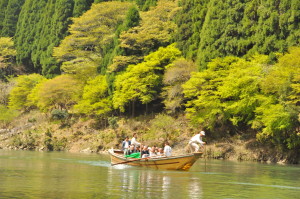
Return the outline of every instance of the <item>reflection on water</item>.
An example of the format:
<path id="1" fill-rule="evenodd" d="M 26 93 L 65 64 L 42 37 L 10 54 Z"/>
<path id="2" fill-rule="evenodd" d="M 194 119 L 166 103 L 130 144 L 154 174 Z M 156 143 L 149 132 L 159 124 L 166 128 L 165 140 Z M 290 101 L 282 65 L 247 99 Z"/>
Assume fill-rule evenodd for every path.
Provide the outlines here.
<path id="1" fill-rule="evenodd" d="M 122 166 L 122 168 L 119 164 L 117 168 L 113 167 L 108 169 L 107 189 L 119 190 L 121 196 L 127 198 L 135 196 L 137 197 L 156 198 L 202 198 L 202 189 L 200 179 L 194 177 L 187 172 L 175 171 L 169 171 L 147 170 L 147 169 L 128 166 Z"/>
<path id="2" fill-rule="evenodd" d="M 103 198 L 108 199 L 113 198 L 169 198 L 173 199 L 180 198 L 285 198 L 298 198 L 300 191 L 300 166 L 290 166 L 271 165 L 248 162 L 235 162 L 227 161 L 209 160 L 205 163 L 199 159 L 189 172 L 179 171 L 163 171 L 123 165 L 110 166 L 109 155 L 60 153 L 56 152 L 49 153 L 43 152 L 9 151 L 0 151 L 0 199 L 5 198 L 28 198 L 32 199 L 45 198 Z"/>

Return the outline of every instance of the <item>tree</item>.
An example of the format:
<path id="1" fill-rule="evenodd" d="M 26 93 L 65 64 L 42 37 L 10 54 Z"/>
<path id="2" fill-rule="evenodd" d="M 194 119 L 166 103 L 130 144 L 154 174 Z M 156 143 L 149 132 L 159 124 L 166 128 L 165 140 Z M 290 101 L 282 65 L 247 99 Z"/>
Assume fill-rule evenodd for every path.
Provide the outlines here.
<path id="1" fill-rule="evenodd" d="M 193 62 L 185 60 L 186 59 L 179 59 L 175 61 L 174 61 L 170 67 L 166 68 L 166 70 L 163 77 L 163 82 L 164 86 L 163 88 L 162 97 L 163 97 L 166 110 L 174 114 L 179 109 L 183 107 L 183 100 L 184 98 L 182 84 L 183 84 L 190 79 L 191 73 L 196 71 L 196 66 Z"/>
<path id="2" fill-rule="evenodd" d="M 70 25 L 72 14 L 79 15 L 87 10 L 92 2 L 90 0 L 86 1 L 76 0 L 26 0 L 22 8 L 18 22 L 15 36 L 16 48 L 18 50 L 17 61 L 25 66 L 27 70 L 42 73 L 47 77 L 51 77 L 60 74 L 60 64 L 52 57 L 53 47 L 57 47 L 62 39 L 69 34 L 68 27 Z"/>
<path id="3" fill-rule="evenodd" d="M 99 66 L 98 67 L 98 71 L 100 71 L 100 73 L 105 73 L 108 67 L 108 73 L 107 75 L 113 79 L 114 74 L 111 72 L 117 72 L 124 69 L 128 64 L 134 64 L 139 59 L 135 59 L 135 57 L 126 57 L 124 50 L 120 48 L 120 43 L 119 39 L 121 32 L 125 31 L 131 28 L 139 25 L 141 19 L 140 16 L 139 12 L 136 6 L 132 6 L 127 12 L 123 24 L 118 25 L 113 39 L 110 43 L 106 45 L 103 51 L 104 56 Z M 109 85 L 110 89 L 113 86 Z"/>
<path id="4" fill-rule="evenodd" d="M 2 30 L 1 33 L 2 36 L 8 37 L 12 37 L 15 35 L 19 14 L 23 5 L 25 1 L 26 0 L 9 0 L 7 6 L 5 10 L 5 16 L 3 20 L 2 26 L 3 26 L 0 30 Z"/>
<path id="5" fill-rule="evenodd" d="M 141 16 L 142 20 L 139 26 L 131 28 L 127 31 L 121 33 L 120 38 L 121 42 L 120 47 L 125 50 L 125 55 L 129 56 L 132 55 L 139 56 L 143 56 L 158 49 L 161 46 L 165 46 L 169 45 L 172 38 L 171 34 L 176 30 L 176 26 L 172 20 L 173 14 L 177 7 L 177 5 L 174 1 L 160 0 L 157 6 L 147 12 L 142 13 Z"/>
<path id="6" fill-rule="evenodd" d="M 84 88 L 83 93 L 82 99 L 74 107 L 75 110 L 80 113 L 92 116 L 101 116 L 106 114 L 112 111 L 112 103 L 111 99 L 108 94 L 108 86 L 106 81 L 106 77 L 102 75 L 98 75 L 97 77 L 88 81 Z"/>
<path id="7" fill-rule="evenodd" d="M 3 12 L 0 12 L 0 33 L 1 33 L 1 31 L 3 28 L 3 23 L 5 16 L 5 11 L 9 0 L 0 0 L 0 10 Z M 0 34 L 0 35 L 1 37 L 2 35 Z"/>
<path id="8" fill-rule="evenodd" d="M 68 64 L 69 70 L 71 66 L 71 61 L 74 65 L 78 61 L 82 63 L 82 66 L 86 64 L 90 66 L 93 65 L 96 67 L 104 55 L 104 47 L 112 41 L 117 25 L 123 22 L 127 11 L 133 4 L 126 2 L 105 2 L 98 4 L 93 4 L 91 9 L 83 14 L 81 17 L 72 19 L 74 23 L 70 26 L 69 30 L 71 34 L 64 39 L 58 47 L 54 48 L 53 56 L 57 58 L 61 62 L 66 62 L 63 64 Z"/>
<path id="9" fill-rule="evenodd" d="M 4 82 L 0 80 L 0 104 L 6 106 L 8 105 L 9 94 L 11 89 L 12 89 L 13 85 L 13 82 Z"/>
<path id="10" fill-rule="evenodd" d="M 43 75 L 48 77 L 52 77 L 60 73 L 60 66 L 52 56 L 53 47 L 58 46 L 60 42 L 64 37 L 68 35 L 68 27 L 71 23 L 71 19 L 73 11 L 73 0 L 58 0 L 54 1 L 48 1 L 44 8 L 45 12 L 42 15 L 38 25 L 37 35 L 34 39 L 34 44 L 32 47 L 31 59 L 33 63 L 35 68 L 40 68 Z"/>
<path id="11" fill-rule="evenodd" d="M 69 75 L 61 75 L 54 78 L 43 83 L 38 91 L 38 106 L 41 110 L 46 111 L 54 109 L 69 110 L 72 106 L 76 104 L 80 97 L 82 88 L 81 84 L 77 83 L 79 82 L 71 76 Z"/>
<path id="12" fill-rule="evenodd" d="M 125 72 L 121 74 L 116 76 L 115 85 L 115 91 L 113 97 L 113 104 L 114 108 L 119 109 L 123 112 L 125 111 L 125 105 L 131 102 L 139 101 L 143 104 L 147 104 L 158 97 L 162 84 L 162 77 L 165 67 L 168 67 L 173 61 L 177 59 L 181 56 L 181 52 L 175 47 L 175 43 L 164 48 L 163 47 L 159 48 L 158 51 L 152 53 L 145 57 L 145 61 L 139 64 L 135 65 L 129 65 Z"/>
<path id="13" fill-rule="evenodd" d="M 269 141 L 276 145 L 287 147 L 290 149 L 294 149 L 300 147 L 299 122 L 299 114 L 300 110 L 299 105 L 300 100 L 299 99 L 300 94 L 299 85 L 300 63 L 299 58 L 300 52 L 300 48 L 290 48 L 288 53 L 280 57 L 277 63 L 273 67 L 269 69 L 268 73 L 262 82 L 261 85 L 262 90 L 265 97 L 261 99 L 262 103 L 256 110 L 256 119 L 252 127 L 261 131 L 261 132 L 257 134 L 257 138 L 262 141 Z"/>
<path id="14" fill-rule="evenodd" d="M 0 37 L 0 79 L 4 79 L 6 75 L 11 74 L 9 71 L 12 71 L 11 67 L 15 59 L 16 53 L 17 53 L 14 47 L 14 43 L 12 39 L 13 38 L 5 37 Z"/>
<path id="15" fill-rule="evenodd" d="M 1 104 L 0 105 L 0 125 L 2 126 L 7 124 L 13 120 L 17 115 L 18 117 L 18 112 L 15 110 L 8 109 L 7 107 Z"/>
<path id="16" fill-rule="evenodd" d="M 73 17 L 78 17 L 82 15 L 85 11 L 89 9 L 94 0 L 74 0 L 74 6 L 73 13 Z"/>
<path id="17" fill-rule="evenodd" d="M 180 9 L 177 13 L 175 18 L 175 22 L 179 29 L 175 32 L 174 37 L 178 47 L 186 58 L 189 59 L 195 60 L 197 56 L 197 52 L 199 47 L 200 39 L 202 37 L 200 33 L 206 16 L 208 7 L 207 5 L 210 0 L 186 0 L 184 1 L 180 1 Z"/>
<path id="18" fill-rule="evenodd" d="M 27 107 L 27 99 L 29 94 L 34 87 L 45 78 L 42 76 L 38 74 L 32 74 L 30 75 L 21 75 L 16 78 L 15 79 L 15 85 L 12 89 L 10 93 L 9 100 L 9 108 L 12 109 L 19 110 L 28 108 Z"/>
<path id="19" fill-rule="evenodd" d="M 214 131 L 218 128 L 222 128 L 222 131 L 230 131 L 234 133 L 246 127 L 254 120 L 254 111 L 258 104 L 256 97 L 259 93 L 259 84 L 263 76 L 262 72 L 268 56 L 257 56 L 248 61 L 235 57 L 226 57 L 223 59 L 215 59 L 208 64 L 208 69 L 202 72 L 194 73 L 189 81 L 188 81 L 183 85 L 185 97 L 187 98 L 187 116 L 191 119 L 192 123 L 206 127 Z"/>
<path id="20" fill-rule="evenodd" d="M 35 68 L 31 59 L 32 49 L 36 37 L 39 37 L 39 32 L 41 27 L 38 25 L 42 25 L 39 22 L 42 17 L 43 13 L 45 13 L 44 9 L 46 4 L 46 0 L 26 0 L 24 4 L 20 13 L 16 31 L 15 36 L 15 46 L 18 53 L 16 58 L 18 63 L 25 65 L 27 71 L 32 71 L 39 72 L 42 70 L 39 68 Z"/>

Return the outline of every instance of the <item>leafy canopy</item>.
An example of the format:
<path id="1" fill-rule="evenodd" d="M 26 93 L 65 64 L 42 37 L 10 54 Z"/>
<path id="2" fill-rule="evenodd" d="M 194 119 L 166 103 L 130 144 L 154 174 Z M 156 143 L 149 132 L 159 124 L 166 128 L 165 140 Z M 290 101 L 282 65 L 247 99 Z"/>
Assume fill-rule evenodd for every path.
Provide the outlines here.
<path id="1" fill-rule="evenodd" d="M 114 108 L 118 108 L 122 111 L 125 111 L 125 105 L 130 102 L 138 100 L 144 104 L 146 104 L 157 98 L 162 84 L 162 75 L 166 67 L 170 64 L 175 60 L 181 56 L 181 52 L 175 47 L 175 43 L 164 48 L 159 48 L 157 52 L 151 53 L 145 57 L 144 62 L 136 65 L 129 65 L 125 72 L 117 76 L 115 82 L 115 91 L 113 97 L 113 104 Z"/>

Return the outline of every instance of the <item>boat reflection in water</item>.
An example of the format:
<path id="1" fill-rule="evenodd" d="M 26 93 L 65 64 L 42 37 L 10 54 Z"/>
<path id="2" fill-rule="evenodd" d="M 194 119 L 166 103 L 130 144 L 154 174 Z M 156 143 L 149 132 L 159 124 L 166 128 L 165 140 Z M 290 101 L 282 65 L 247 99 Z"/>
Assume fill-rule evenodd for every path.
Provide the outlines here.
<path id="1" fill-rule="evenodd" d="M 193 176 L 187 172 L 177 171 L 168 171 L 156 170 L 138 167 L 133 167 L 125 165 L 116 165 L 118 166 L 112 167 L 108 170 L 107 189 L 112 190 L 112 189 L 119 193 L 121 198 L 142 198 L 140 197 L 149 198 L 202 198 L 202 189 L 200 179 Z"/>

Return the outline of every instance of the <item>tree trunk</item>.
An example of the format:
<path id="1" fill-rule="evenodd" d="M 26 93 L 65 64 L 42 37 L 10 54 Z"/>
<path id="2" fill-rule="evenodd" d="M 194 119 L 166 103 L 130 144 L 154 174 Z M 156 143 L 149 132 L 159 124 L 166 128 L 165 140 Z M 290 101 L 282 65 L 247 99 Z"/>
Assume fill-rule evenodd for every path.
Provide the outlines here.
<path id="1" fill-rule="evenodd" d="M 136 100 L 132 101 L 132 119 L 134 117 L 135 113 L 135 101 Z"/>

